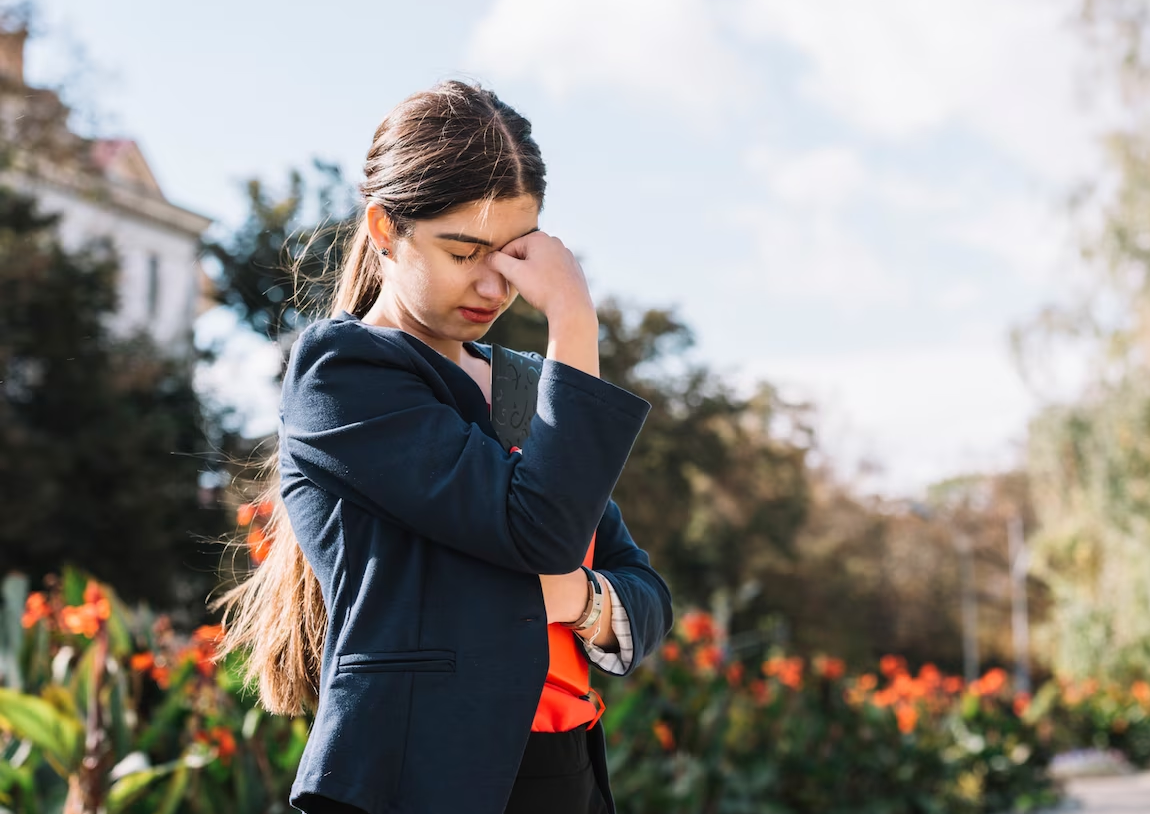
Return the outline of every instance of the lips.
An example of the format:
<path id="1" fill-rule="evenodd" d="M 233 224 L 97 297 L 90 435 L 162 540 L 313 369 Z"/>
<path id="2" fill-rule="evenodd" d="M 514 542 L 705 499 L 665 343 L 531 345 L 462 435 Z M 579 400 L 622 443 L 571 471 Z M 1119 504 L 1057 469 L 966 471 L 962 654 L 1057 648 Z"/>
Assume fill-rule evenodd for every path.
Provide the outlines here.
<path id="1" fill-rule="evenodd" d="M 485 309 L 461 307 L 459 310 L 463 317 L 469 321 L 476 323 L 487 323 L 492 321 L 499 313 L 498 309 Z"/>

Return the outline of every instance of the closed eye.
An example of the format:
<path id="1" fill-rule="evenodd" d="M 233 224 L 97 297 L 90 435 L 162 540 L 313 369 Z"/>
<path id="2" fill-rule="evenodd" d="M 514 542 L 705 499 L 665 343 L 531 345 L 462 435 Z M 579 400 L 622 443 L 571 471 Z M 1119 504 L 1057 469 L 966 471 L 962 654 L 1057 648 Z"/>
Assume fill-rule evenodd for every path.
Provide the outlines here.
<path id="1" fill-rule="evenodd" d="M 462 256 L 451 253 L 451 257 L 455 263 L 463 264 L 475 259 L 479 254 L 480 252 L 477 250 L 466 256 Z"/>

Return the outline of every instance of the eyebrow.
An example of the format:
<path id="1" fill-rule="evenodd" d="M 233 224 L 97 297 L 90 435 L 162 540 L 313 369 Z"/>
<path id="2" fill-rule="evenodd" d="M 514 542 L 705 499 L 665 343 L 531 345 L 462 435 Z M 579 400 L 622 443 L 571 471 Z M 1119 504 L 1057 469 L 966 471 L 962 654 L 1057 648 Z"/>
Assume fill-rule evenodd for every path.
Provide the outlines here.
<path id="1" fill-rule="evenodd" d="M 437 235 L 437 238 L 458 242 L 476 244 L 488 247 L 493 245 L 490 241 L 463 233 L 443 233 Z M 538 225 L 527 232 L 519 237 L 525 236 L 539 230 Z"/>

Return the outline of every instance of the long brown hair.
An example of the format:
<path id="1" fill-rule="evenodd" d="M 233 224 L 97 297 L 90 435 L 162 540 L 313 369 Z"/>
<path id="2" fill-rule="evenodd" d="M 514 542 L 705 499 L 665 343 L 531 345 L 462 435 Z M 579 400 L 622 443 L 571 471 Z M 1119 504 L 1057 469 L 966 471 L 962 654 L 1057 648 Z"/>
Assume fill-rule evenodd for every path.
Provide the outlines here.
<path id="1" fill-rule="evenodd" d="M 486 89 L 452 80 L 410 96 L 391 111 L 377 129 L 366 162 L 361 191 L 364 205 L 375 202 L 390 217 L 396 238 L 409 237 L 415 221 L 435 217 L 464 204 L 531 195 L 542 205 L 545 188 L 545 167 L 528 121 Z M 315 706 L 318 696 L 320 668 L 328 620 L 320 586 L 295 537 L 279 488 L 278 447 L 263 466 L 266 481 L 258 501 L 273 507 L 264 531 L 271 544 L 265 560 L 237 584 L 211 603 L 212 609 L 224 607 L 224 633 L 218 658 L 237 650 L 246 652 L 244 679 L 257 686 L 261 705 L 273 713 L 298 715 Z M 382 264 L 370 240 L 365 216 L 351 235 L 330 310 L 333 316 L 344 310 L 362 317 L 378 297 L 383 287 Z"/>

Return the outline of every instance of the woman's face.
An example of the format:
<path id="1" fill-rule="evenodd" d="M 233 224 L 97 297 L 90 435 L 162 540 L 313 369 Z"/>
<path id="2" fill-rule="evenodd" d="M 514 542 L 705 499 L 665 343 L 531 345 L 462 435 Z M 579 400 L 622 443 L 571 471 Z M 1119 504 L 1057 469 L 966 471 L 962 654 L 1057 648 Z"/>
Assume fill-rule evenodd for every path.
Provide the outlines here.
<path id="1" fill-rule="evenodd" d="M 373 206 L 367 209 L 369 227 L 376 246 L 389 249 L 389 256 L 382 259 L 384 283 L 373 313 L 398 328 L 416 336 L 442 353 L 455 357 L 460 342 L 480 340 L 497 317 L 511 305 L 518 293 L 505 278 L 482 261 L 485 255 L 538 228 L 539 205 L 533 197 L 526 195 L 511 199 L 471 203 L 432 219 L 415 221 L 411 236 L 398 239 L 391 235 L 386 215 Z"/>

